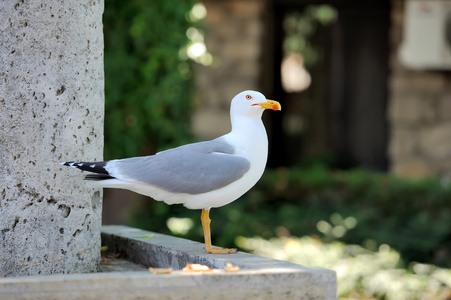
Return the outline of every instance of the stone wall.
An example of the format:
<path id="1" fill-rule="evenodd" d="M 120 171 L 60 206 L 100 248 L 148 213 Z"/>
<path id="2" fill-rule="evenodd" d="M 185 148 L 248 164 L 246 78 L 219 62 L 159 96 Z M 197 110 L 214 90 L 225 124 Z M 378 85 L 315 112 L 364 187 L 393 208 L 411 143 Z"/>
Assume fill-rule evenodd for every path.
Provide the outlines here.
<path id="1" fill-rule="evenodd" d="M 229 109 L 231 99 L 241 91 L 250 89 L 259 90 L 260 73 L 262 72 L 262 45 L 264 30 L 263 14 L 266 1 L 254 0 L 243 1 L 239 0 L 220 1 L 214 0 L 204 0 L 203 3 L 208 11 L 205 20 L 205 27 L 206 33 L 205 42 L 207 49 L 214 57 L 214 62 L 207 66 L 199 65 L 196 71 L 197 97 L 196 109 L 192 120 L 194 133 L 201 139 L 213 138 L 230 131 Z"/>
<path id="2" fill-rule="evenodd" d="M 392 0 L 392 27 L 390 35 L 390 40 L 392 51 L 390 64 L 391 68 L 391 75 L 389 79 L 389 104 L 388 117 L 390 126 L 389 154 L 391 162 L 391 170 L 394 174 L 411 177 L 420 177 L 436 175 L 451 176 L 451 73 L 447 71 L 416 71 L 405 68 L 400 62 L 398 53 L 403 37 L 404 1 Z"/>
<path id="3" fill-rule="evenodd" d="M 392 0 L 392 5 L 390 39 L 391 55 L 389 63 L 391 72 L 388 81 L 389 88 L 388 103 L 389 141 L 388 154 L 390 161 L 390 171 L 395 174 L 408 177 L 441 176 L 451 176 L 451 71 L 422 71 L 410 70 L 401 64 L 398 54 L 403 38 L 404 0 Z M 206 36 L 205 42 L 208 50 L 217 60 L 210 66 L 199 66 L 196 73 L 197 91 L 197 105 L 193 120 L 193 130 L 200 139 L 213 138 L 230 130 L 229 113 L 228 109 L 230 101 L 235 94 L 246 89 L 265 89 L 261 82 L 264 62 L 264 42 L 267 37 L 265 25 L 268 21 L 265 15 L 266 1 L 250 0 L 233 0 L 229 1 L 205 0 L 203 2 L 207 9 L 207 16 L 205 20 Z"/>

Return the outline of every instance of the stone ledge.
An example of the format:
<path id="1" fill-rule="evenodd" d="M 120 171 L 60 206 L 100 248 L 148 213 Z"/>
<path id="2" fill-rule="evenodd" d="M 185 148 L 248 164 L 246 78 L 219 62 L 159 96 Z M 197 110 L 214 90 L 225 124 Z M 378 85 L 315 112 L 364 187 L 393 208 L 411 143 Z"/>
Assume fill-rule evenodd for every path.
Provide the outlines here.
<path id="1" fill-rule="evenodd" d="M 123 226 L 104 226 L 102 232 L 103 243 L 111 251 L 119 253 L 135 263 L 149 267 L 171 267 L 175 270 L 181 269 L 188 263 L 200 263 L 215 269 L 223 269 L 227 262 L 240 267 L 240 272 L 228 273 L 222 270 L 205 273 L 188 273 L 176 271 L 170 274 L 155 275 L 147 271 L 132 271 L 65 275 L 33 276 L 0 279 L 0 299 L 135 299 L 139 298 L 154 299 L 295 299 L 336 299 L 336 279 L 335 272 L 319 268 L 311 268 L 240 252 L 230 255 L 215 255 L 204 253 L 203 244 L 191 241 Z"/>

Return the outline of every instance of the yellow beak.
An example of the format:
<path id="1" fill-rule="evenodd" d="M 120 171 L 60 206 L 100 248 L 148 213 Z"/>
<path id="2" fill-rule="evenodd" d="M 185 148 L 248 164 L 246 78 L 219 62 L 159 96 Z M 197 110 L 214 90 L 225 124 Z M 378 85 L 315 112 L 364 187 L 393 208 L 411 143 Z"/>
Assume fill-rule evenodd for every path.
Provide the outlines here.
<path id="1" fill-rule="evenodd" d="M 251 104 L 254 105 L 252 106 L 258 105 L 263 108 L 266 109 L 271 109 L 277 111 L 277 110 L 281 110 L 281 106 L 279 102 L 272 100 L 266 99 L 266 102 L 260 103 Z"/>

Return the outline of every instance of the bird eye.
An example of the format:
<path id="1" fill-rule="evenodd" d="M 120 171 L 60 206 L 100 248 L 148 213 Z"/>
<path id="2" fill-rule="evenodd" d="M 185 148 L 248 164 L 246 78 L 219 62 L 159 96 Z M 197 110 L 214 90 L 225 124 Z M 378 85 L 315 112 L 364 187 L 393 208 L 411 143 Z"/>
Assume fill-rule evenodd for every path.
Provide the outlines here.
<path id="1" fill-rule="evenodd" d="M 250 95 L 246 95 L 246 99 L 249 100 L 253 99 L 252 98 L 252 96 Z"/>

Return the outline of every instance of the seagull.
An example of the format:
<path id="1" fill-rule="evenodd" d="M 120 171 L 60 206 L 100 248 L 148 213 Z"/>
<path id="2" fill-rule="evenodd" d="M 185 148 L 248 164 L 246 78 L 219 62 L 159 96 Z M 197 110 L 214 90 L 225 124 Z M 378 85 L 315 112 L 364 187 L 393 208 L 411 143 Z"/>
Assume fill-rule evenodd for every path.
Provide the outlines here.
<path id="1" fill-rule="evenodd" d="M 217 208 L 228 204 L 236 200 L 253 187 L 261 177 L 266 165 L 268 153 L 268 139 L 261 117 L 265 109 L 281 110 L 281 106 L 277 101 L 269 100 L 260 92 L 248 90 L 236 95 L 231 101 L 230 114 L 232 129 L 229 133 L 212 140 L 184 145 L 179 147 L 159 152 L 154 155 L 98 162 L 82 162 L 68 161 L 60 164 L 80 169 L 92 173 L 85 176 L 88 186 L 98 188 L 116 188 L 130 190 L 169 204 L 182 204 L 189 209 L 202 209 L 201 218 L 205 243 L 204 249 L 209 253 L 218 254 L 236 253 L 236 249 L 213 247 L 211 242 L 210 223 L 209 213 L 211 208 Z"/>

